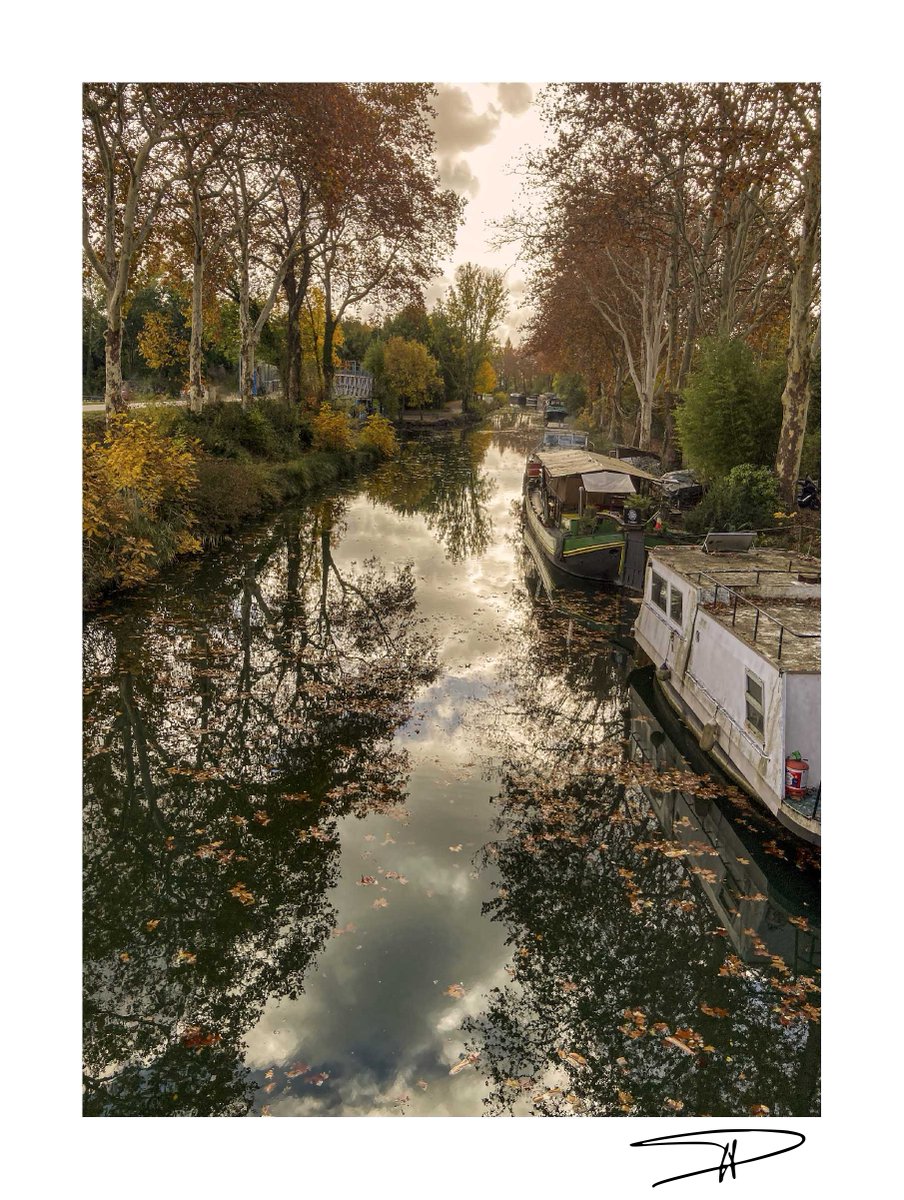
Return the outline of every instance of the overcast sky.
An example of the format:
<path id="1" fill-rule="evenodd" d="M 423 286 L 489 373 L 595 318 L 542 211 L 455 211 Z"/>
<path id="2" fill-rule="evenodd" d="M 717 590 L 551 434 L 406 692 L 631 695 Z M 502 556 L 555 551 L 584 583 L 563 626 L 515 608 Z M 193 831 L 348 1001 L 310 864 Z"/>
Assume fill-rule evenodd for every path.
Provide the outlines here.
<path id="1" fill-rule="evenodd" d="M 496 252 L 488 247 L 493 235 L 492 222 L 501 220 L 513 209 L 520 182 L 514 171 L 519 153 L 527 144 L 535 145 L 543 141 L 543 129 L 534 102 L 541 84 L 516 83 L 438 83 L 438 96 L 434 99 L 438 165 L 442 183 L 467 199 L 464 223 L 459 229 L 454 255 L 444 263 L 444 274 L 431 285 L 426 294 L 428 309 L 449 285 L 456 266 L 467 261 L 503 270 L 511 293 L 511 310 L 500 337 L 510 336 L 516 345 L 519 340 L 518 328 L 529 313 L 524 306 L 524 270 L 516 260 L 517 247 L 512 246 Z"/>

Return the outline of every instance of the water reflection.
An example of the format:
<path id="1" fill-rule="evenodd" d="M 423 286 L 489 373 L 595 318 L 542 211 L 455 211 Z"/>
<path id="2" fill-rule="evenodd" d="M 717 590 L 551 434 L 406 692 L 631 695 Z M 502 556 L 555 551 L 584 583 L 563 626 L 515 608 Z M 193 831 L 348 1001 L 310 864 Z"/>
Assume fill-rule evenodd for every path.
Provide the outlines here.
<path id="1" fill-rule="evenodd" d="M 366 483 L 366 493 L 373 501 L 405 516 L 418 514 L 443 546 L 452 563 L 484 553 L 492 540 L 493 528 L 488 506 L 496 488 L 494 480 L 481 466 L 493 434 L 489 431 L 480 430 L 461 435 L 405 443 L 399 456 L 383 465 Z"/>
<path id="2" fill-rule="evenodd" d="M 92 1115 L 235 1114 L 246 1111 L 257 1087 L 244 1064 L 244 1037 L 270 996 L 299 994 L 306 971 L 325 943 L 336 920 L 327 896 L 338 871 L 337 821 L 346 813 L 398 812 L 407 795 L 408 756 L 391 742 L 395 728 L 409 718 L 414 693 L 435 677 L 435 648 L 418 620 L 411 567 L 387 571 L 374 559 L 354 570 L 340 569 L 332 552 L 343 510 L 338 500 L 302 514 L 286 514 L 224 555 L 187 569 L 124 609 L 92 622 L 86 630 L 85 991 L 85 1112 Z"/>
<path id="3" fill-rule="evenodd" d="M 377 477 L 300 512 L 285 511 L 226 550 L 175 571 L 156 587 L 111 608 L 86 626 L 85 1007 L 85 1112 L 94 1115 L 415 1115 L 664 1113 L 745 1115 L 757 1103 L 777 1114 L 812 1113 L 818 1108 L 816 997 L 819 916 L 813 852 L 798 848 L 683 748 L 629 654 L 635 600 L 593 589 L 558 592 L 523 549 L 518 510 L 524 457 L 515 432 L 507 442 L 481 434 L 419 442 Z"/>
<path id="4" fill-rule="evenodd" d="M 810 880 L 811 852 L 797 849 L 757 815 L 744 797 L 693 771 L 665 735 L 627 655 L 576 621 L 536 587 L 536 566 L 526 557 L 525 601 L 532 607 L 530 643 L 508 663 L 507 722 L 489 720 L 503 755 L 498 835 L 485 849 L 498 889 L 484 913 L 505 926 L 513 951 L 506 984 L 493 990 L 485 1010 L 468 1022 L 469 1046 L 492 1077 L 487 1112 L 603 1115 L 740 1114 L 763 1104 L 775 1115 L 818 1112 L 817 896 Z"/>

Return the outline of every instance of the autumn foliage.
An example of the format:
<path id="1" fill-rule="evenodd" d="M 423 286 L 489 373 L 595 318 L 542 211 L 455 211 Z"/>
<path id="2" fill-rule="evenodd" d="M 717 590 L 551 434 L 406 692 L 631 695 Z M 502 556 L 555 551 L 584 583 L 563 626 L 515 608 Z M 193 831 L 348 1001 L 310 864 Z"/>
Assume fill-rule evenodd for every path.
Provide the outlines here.
<path id="1" fill-rule="evenodd" d="M 351 419 L 348 414 L 325 405 L 320 408 L 312 420 L 313 440 L 313 449 L 324 451 L 347 451 L 352 449 L 354 444 L 354 435 Z"/>
<path id="2" fill-rule="evenodd" d="M 83 524 L 85 577 L 88 594 L 118 586 L 134 586 L 150 580 L 158 569 L 176 556 L 201 549 L 194 531 L 196 522 L 192 507 L 192 496 L 197 484 L 197 445 L 188 438 L 168 436 L 148 422 L 117 416 L 110 421 L 103 441 L 85 444 L 83 476 Z"/>
<path id="3" fill-rule="evenodd" d="M 398 451 L 398 441 L 392 423 L 386 418 L 378 414 L 373 414 L 368 417 L 360 436 L 360 445 L 364 447 L 373 448 L 383 457 L 394 457 Z"/>

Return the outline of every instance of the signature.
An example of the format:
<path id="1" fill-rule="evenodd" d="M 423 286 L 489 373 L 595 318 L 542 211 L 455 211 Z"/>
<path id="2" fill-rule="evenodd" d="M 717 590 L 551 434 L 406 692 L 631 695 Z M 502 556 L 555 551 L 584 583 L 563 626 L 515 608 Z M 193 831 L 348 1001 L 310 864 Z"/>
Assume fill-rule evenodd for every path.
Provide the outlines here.
<path id="1" fill-rule="evenodd" d="M 713 1129 L 667 1135 L 631 1143 L 632 1147 L 697 1145 L 714 1147 L 720 1151 L 721 1158 L 718 1164 L 672 1176 L 657 1181 L 654 1186 L 697 1175 L 718 1172 L 718 1182 L 722 1182 L 729 1170 L 732 1178 L 736 1178 L 736 1167 L 742 1164 L 758 1161 L 795 1150 L 807 1140 L 803 1134 L 788 1130 L 757 1127 L 740 1129 Z M 792 1143 L 770 1151 L 738 1158 L 738 1134 L 770 1134 L 782 1138 L 795 1139 Z M 700 1140 L 716 1134 L 724 1140 Z"/>

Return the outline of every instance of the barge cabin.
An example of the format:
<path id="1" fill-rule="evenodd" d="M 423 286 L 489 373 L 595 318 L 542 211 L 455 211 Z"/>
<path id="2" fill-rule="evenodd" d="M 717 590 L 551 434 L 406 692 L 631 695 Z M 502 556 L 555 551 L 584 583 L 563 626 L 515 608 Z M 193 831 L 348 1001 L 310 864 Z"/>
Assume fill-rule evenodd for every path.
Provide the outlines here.
<path id="1" fill-rule="evenodd" d="M 649 551 L 642 604 L 634 625 L 635 640 L 657 668 L 656 677 L 663 693 L 697 738 L 702 748 L 742 787 L 761 801 L 787 829 L 809 842 L 819 845 L 821 776 L 820 743 L 820 563 L 808 557 L 776 549 L 738 549 L 751 534 L 709 534 L 702 547 L 657 546 Z"/>
<path id="2" fill-rule="evenodd" d="M 633 505 L 642 490 L 657 486 L 656 477 L 632 465 L 582 449 L 538 449 L 528 459 L 524 482 L 526 523 L 543 553 L 557 570 L 579 578 L 612 582 L 639 592 L 643 586 L 645 542 L 662 539 L 646 539 L 641 507 Z"/>

